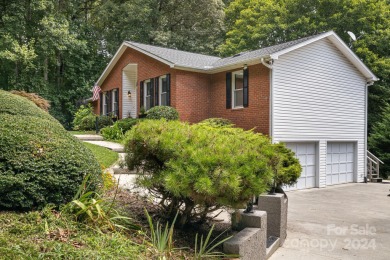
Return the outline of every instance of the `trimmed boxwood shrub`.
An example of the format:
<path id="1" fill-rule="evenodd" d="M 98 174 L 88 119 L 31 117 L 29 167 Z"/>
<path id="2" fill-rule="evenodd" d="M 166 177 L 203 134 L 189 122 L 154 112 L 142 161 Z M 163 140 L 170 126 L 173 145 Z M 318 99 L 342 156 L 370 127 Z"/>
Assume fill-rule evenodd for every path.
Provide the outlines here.
<path id="1" fill-rule="evenodd" d="M 99 165 L 90 150 L 85 147 L 82 143 L 72 136 L 61 126 L 59 122 L 25 98 L 14 95 L 4 91 L 0 91 L 0 200 L 0 209 L 28 210 L 42 207 L 49 203 L 60 205 L 68 202 L 72 199 L 86 175 L 91 174 L 89 189 L 94 190 L 101 182 L 101 170 Z"/>
<path id="2" fill-rule="evenodd" d="M 176 109 L 172 107 L 168 106 L 156 106 L 154 107 L 153 107 L 146 112 L 147 116 L 145 117 L 148 119 L 156 119 L 156 120 L 164 118 L 164 119 L 169 120 L 177 120 L 179 119 L 179 115 Z"/>

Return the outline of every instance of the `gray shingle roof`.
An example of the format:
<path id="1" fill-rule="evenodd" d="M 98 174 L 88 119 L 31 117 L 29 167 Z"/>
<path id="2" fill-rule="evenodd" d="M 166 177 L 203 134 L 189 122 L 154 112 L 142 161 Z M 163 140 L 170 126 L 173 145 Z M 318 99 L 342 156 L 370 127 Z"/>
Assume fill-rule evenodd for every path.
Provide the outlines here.
<path id="1" fill-rule="evenodd" d="M 127 41 L 128 44 L 132 45 L 141 49 L 144 51 L 156 56 L 160 58 L 176 65 L 181 66 L 193 68 L 204 69 L 205 66 L 208 66 L 221 59 L 220 57 L 206 55 L 177 50 L 150 45 Z"/>
<path id="2" fill-rule="evenodd" d="M 183 51 L 150 45 L 127 41 L 127 43 L 141 49 L 145 52 L 149 53 L 175 65 L 180 66 L 204 70 L 213 69 L 251 60 L 264 57 L 288 48 L 303 42 L 319 36 L 324 33 L 319 34 L 276 45 L 271 46 L 251 51 L 244 52 L 230 57 L 224 58 L 217 57 Z"/>

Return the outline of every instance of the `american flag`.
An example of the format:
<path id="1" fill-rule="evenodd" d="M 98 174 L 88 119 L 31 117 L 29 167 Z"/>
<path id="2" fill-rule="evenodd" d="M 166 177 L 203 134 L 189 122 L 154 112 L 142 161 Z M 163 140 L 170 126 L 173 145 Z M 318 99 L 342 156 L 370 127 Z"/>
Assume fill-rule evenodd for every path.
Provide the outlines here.
<path id="1" fill-rule="evenodd" d="M 99 95 L 101 91 L 101 88 L 97 85 L 95 85 L 92 90 L 93 94 L 92 101 L 95 101 L 99 99 L 100 95 Z"/>

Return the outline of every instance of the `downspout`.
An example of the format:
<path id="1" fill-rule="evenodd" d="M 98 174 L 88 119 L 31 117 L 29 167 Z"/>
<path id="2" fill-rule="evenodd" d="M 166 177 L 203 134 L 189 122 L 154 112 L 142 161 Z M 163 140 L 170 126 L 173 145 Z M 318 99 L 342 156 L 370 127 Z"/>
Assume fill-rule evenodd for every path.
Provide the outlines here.
<path id="1" fill-rule="evenodd" d="M 273 137 L 273 68 L 272 63 L 273 65 L 273 61 L 271 58 L 270 63 L 267 63 L 264 58 L 261 58 L 261 63 L 266 67 L 269 69 L 269 79 L 270 83 L 269 90 L 270 91 L 269 98 L 269 137 L 270 137 L 272 142 L 274 142 Z"/>
<path id="2" fill-rule="evenodd" d="M 367 81 L 365 85 L 365 123 L 364 127 L 365 135 L 364 154 L 365 158 L 364 169 L 364 182 L 367 183 L 367 160 L 368 142 L 368 131 L 367 127 L 368 123 L 368 87 L 374 84 L 374 81 L 370 80 L 371 81 Z"/>

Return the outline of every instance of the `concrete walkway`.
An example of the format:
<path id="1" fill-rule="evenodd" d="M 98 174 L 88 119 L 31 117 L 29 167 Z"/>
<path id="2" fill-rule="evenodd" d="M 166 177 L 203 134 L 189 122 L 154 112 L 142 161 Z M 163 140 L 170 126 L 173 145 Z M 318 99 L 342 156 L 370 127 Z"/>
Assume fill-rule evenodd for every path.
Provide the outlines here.
<path id="1" fill-rule="evenodd" d="M 124 146 L 121 144 L 113 142 L 105 141 L 83 141 L 85 142 L 101 146 L 112 150 L 119 153 L 123 153 L 124 151 Z"/>
<path id="2" fill-rule="evenodd" d="M 103 137 L 99 135 L 95 134 L 84 134 L 80 135 L 73 135 L 80 140 L 85 141 L 103 141 Z"/>
<path id="3" fill-rule="evenodd" d="M 315 189 L 287 192 L 289 200 L 287 238 L 283 247 L 279 248 L 270 259 L 274 260 L 285 259 L 313 259 L 317 260 L 334 259 L 390 259 L 390 199 L 389 195 L 390 182 L 383 183 L 360 183 L 341 185 L 319 189 Z"/>

